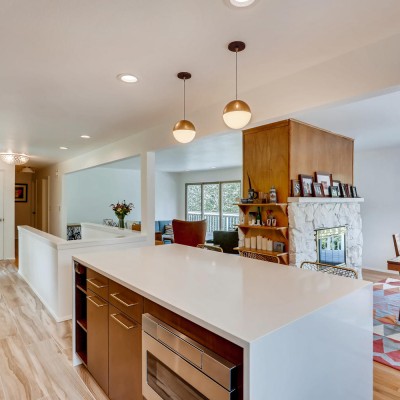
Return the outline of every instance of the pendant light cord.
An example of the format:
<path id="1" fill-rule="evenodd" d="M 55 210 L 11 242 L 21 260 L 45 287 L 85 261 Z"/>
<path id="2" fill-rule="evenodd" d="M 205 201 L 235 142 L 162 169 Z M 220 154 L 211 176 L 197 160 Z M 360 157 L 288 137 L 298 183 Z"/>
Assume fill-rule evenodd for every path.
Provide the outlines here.
<path id="1" fill-rule="evenodd" d="M 186 104 L 185 97 L 185 86 L 186 78 L 183 79 L 184 83 L 184 120 L 186 119 L 185 114 L 186 110 L 185 109 L 185 102 Z"/>
<path id="2" fill-rule="evenodd" d="M 238 48 L 236 48 L 236 53 L 235 51 L 236 57 L 236 101 L 238 97 L 238 95 L 237 97 L 238 79 L 238 65 L 237 60 L 238 52 Z"/>

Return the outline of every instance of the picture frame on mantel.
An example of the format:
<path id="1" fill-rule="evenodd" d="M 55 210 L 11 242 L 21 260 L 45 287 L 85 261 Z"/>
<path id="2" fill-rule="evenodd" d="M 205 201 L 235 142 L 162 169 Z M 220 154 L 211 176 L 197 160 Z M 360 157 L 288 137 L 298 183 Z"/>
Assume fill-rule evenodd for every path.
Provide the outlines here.
<path id="1" fill-rule="evenodd" d="M 317 171 L 316 173 L 315 171 L 315 180 L 317 183 L 321 183 L 323 188 L 324 196 L 329 196 L 329 187 L 332 186 L 333 186 L 332 178 L 332 174 L 331 173 L 321 172 Z"/>
<path id="2" fill-rule="evenodd" d="M 340 188 L 337 186 L 332 186 L 334 185 L 330 186 L 329 190 L 330 194 L 330 197 L 335 198 L 341 197 L 340 196 Z"/>
<path id="3" fill-rule="evenodd" d="M 359 197 L 357 191 L 356 187 L 355 186 L 351 186 L 351 193 L 353 198 L 357 198 Z"/>
<path id="4" fill-rule="evenodd" d="M 292 197 L 300 197 L 301 195 L 301 187 L 300 180 L 294 179 L 292 179 L 291 182 L 291 187 Z"/>
<path id="5" fill-rule="evenodd" d="M 322 184 L 323 183 L 313 182 L 313 189 L 314 197 L 325 197 L 324 188 Z"/>
<path id="6" fill-rule="evenodd" d="M 314 181 L 313 177 L 309 175 L 299 174 L 299 178 L 301 189 L 301 195 L 304 197 L 312 197 L 313 195 L 313 191 L 312 186 Z"/>
<path id="7" fill-rule="evenodd" d="M 340 197 L 345 198 L 347 198 L 348 197 L 347 192 L 345 186 L 345 184 L 341 183 L 340 184 Z"/>
<path id="8" fill-rule="evenodd" d="M 28 201 L 28 184 L 20 183 L 16 183 L 15 186 L 15 202 L 24 202 L 24 203 Z"/>

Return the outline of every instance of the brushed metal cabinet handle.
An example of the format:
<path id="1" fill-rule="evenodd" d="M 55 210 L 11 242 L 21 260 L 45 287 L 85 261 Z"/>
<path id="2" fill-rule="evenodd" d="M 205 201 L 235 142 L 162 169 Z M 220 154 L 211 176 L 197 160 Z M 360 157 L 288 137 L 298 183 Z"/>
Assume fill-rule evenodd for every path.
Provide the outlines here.
<path id="1" fill-rule="evenodd" d="M 117 317 L 122 314 L 110 314 L 110 315 L 113 319 L 127 330 L 129 330 L 137 327 L 138 325 L 136 324 L 132 324 L 134 325 L 129 326 L 125 324 L 117 318 Z"/>
<path id="2" fill-rule="evenodd" d="M 134 303 L 126 303 L 125 301 L 118 297 L 119 294 L 120 296 L 120 293 L 114 293 L 110 295 L 116 300 L 122 304 L 127 307 L 131 307 L 139 304 L 138 302 Z"/>
<path id="3" fill-rule="evenodd" d="M 85 298 L 91 302 L 97 307 L 100 308 L 98 307 L 103 307 L 107 305 L 107 303 L 99 303 L 101 304 L 94 302 L 96 301 L 92 300 L 98 298 L 95 296 L 88 296 Z"/>
<path id="4" fill-rule="evenodd" d="M 91 279 L 87 279 L 87 282 L 91 284 L 95 287 L 99 289 L 104 288 L 109 286 L 107 285 L 102 285 L 100 281 L 99 281 L 95 278 L 89 278 Z M 96 284 L 95 281 L 99 282 L 100 284 L 101 285 Z"/>

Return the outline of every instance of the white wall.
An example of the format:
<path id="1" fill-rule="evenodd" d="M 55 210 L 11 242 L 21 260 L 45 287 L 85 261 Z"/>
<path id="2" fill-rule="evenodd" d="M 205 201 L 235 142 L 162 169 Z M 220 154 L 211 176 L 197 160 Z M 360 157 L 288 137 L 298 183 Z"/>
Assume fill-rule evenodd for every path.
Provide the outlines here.
<path id="1" fill-rule="evenodd" d="M 392 234 L 400 232 L 400 148 L 391 148 L 371 151 L 356 152 L 354 168 L 355 183 L 359 196 L 365 197 L 365 203 L 361 204 L 364 243 L 363 250 L 363 267 L 381 270 L 387 270 L 387 260 L 395 256 Z"/>
<path id="2" fill-rule="evenodd" d="M 0 188 L 4 192 L 0 194 L 3 196 L 4 204 L 4 221 L 3 225 L 4 231 L 4 259 L 15 259 L 15 234 L 14 230 L 15 222 L 15 167 L 6 164 L 1 162 L 0 165 L 0 170 L 3 171 L 4 177 L 4 189 Z"/>
<path id="3" fill-rule="evenodd" d="M 140 198 L 141 191 L 140 176 L 140 170 L 135 170 L 108 168 L 93 168 L 66 175 L 66 195 L 67 219 L 68 223 L 92 222 L 101 224 L 105 218 L 116 219 L 115 214 L 109 204 L 124 200 L 128 203 L 134 203 L 134 210 L 125 218 L 129 220 L 140 220 L 141 211 Z"/>
<path id="4" fill-rule="evenodd" d="M 106 218 L 117 220 L 114 213 L 109 205 L 118 201 L 132 202 L 135 207 L 125 220 L 141 221 L 141 183 L 140 170 L 108 168 L 92 168 L 65 175 L 66 191 L 67 222 L 72 223 L 88 222 L 101 223 Z M 156 220 L 167 220 L 175 218 L 178 212 L 178 174 L 162 172 L 156 172 L 155 180 L 156 184 L 155 195 L 156 203 L 155 216 Z"/>
<path id="5" fill-rule="evenodd" d="M 219 169 L 214 169 L 201 171 L 185 172 L 179 174 L 179 193 L 178 204 L 179 208 L 178 219 L 185 219 L 185 187 L 186 183 L 197 183 L 212 182 L 227 181 L 242 180 L 242 167 L 233 167 L 235 168 Z"/>
<path id="6" fill-rule="evenodd" d="M 158 171 L 155 175 L 155 220 L 171 220 L 178 217 L 180 204 L 179 203 L 179 187 L 180 182 L 178 173 L 171 173 Z"/>

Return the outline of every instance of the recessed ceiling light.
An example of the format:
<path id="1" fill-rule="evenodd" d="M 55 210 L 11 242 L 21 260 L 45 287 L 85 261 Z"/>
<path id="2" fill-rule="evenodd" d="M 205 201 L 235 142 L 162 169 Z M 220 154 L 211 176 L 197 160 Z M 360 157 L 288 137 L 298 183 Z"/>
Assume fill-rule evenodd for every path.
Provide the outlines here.
<path id="1" fill-rule="evenodd" d="M 230 0 L 230 2 L 233 6 L 238 7 L 246 7 L 251 5 L 256 0 Z"/>
<path id="2" fill-rule="evenodd" d="M 211 169 L 216 169 L 216 166 L 212 166 L 214 167 L 211 167 Z"/>
<path id="3" fill-rule="evenodd" d="M 84 139 L 89 139 L 92 138 L 88 135 L 81 135 L 80 137 Z"/>
<path id="4" fill-rule="evenodd" d="M 117 79 L 121 80 L 122 82 L 129 83 L 136 83 L 138 80 L 139 79 L 135 76 L 130 74 L 125 74 L 125 73 L 123 74 L 119 74 L 117 77 Z"/>
<path id="5" fill-rule="evenodd" d="M 59 149 L 63 150 L 67 150 L 68 148 L 69 147 L 60 146 Z"/>

